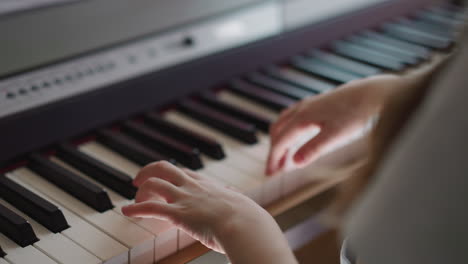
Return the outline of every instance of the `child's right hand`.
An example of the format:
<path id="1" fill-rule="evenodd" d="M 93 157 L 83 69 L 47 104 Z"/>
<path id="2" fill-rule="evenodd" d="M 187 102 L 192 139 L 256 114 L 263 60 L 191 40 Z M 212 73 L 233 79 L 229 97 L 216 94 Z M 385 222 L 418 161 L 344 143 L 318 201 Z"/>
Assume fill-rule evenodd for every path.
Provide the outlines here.
<path id="1" fill-rule="evenodd" d="M 307 98 L 290 107 L 284 111 L 270 129 L 271 146 L 266 168 L 266 174 L 272 175 L 284 170 L 285 161 L 288 155 L 293 156 L 293 164 L 298 168 L 306 166 L 335 146 L 357 132 L 365 126 L 372 116 L 376 114 L 387 98 L 397 91 L 407 83 L 402 77 L 395 75 L 381 75 L 364 79 L 353 81 L 342 86 L 331 92 Z M 307 142 L 294 153 L 289 153 L 294 146 L 296 139 L 311 130 L 316 128 L 320 132 Z"/>

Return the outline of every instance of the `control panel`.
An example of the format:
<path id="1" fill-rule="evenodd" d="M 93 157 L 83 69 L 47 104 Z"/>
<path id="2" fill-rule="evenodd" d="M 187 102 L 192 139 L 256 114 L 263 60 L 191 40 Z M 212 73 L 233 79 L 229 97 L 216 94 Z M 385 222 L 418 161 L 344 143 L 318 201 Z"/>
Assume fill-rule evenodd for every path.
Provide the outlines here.
<path id="1" fill-rule="evenodd" d="M 208 20 L 185 26 L 116 47 L 68 61 L 46 67 L 0 81 L 0 118 L 59 100 L 140 76 L 228 49 L 243 45 L 260 39 L 278 34 L 282 31 L 282 15 L 281 6 L 278 2 L 274 1 L 257 5 L 253 7 Z M 155 87 L 155 89 L 171 89 L 168 87 Z"/>

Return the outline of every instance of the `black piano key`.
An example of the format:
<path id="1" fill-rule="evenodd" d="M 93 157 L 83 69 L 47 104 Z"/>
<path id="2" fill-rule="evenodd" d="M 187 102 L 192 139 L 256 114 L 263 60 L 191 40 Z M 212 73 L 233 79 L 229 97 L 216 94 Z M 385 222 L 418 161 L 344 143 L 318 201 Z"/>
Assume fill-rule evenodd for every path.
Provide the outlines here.
<path id="1" fill-rule="evenodd" d="M 253 85 L 241 80 L 235 80 L 231 81 L 229 86 L 230 90 L 235 93 L 257 102 L 267 107 L 277 111 L 280 111 L 294 104 L 296 101 L 288 97 L 280 95 L 263 88 Z"/>
<path id="2" fill-rule="evenodd" d="M 131 121 L 128 121 L 123 124 L 122 130 L 142 143 L 163 153 L 171 157 L 175 158 L 177 162 L 182 164 L 191 169 L 195 170 L 203 168 L 199 150 L 184 144 L 172 138 L 162 134 L 142 124 Z"/>
<path id="3" fill-rule="evenodd" d="M 265 69 L 265 73 L 272 77 L 282 81 L 290 83 L 297 86 L 311 91 L 315 93 L 321 93 L 329 91 L 335 88 L 336 85 L 326 81 L 324 81 L 314 77 L 305 75 L 300 77 L 295 74 L 293 74 L 289 71 L 284 71 L 280 68 L 276 66 L 270 66 Z"/>
<path id="4" fill-rule="evenodd" d="M 259 115 L 239 108 L 235 106 L 222 101 L 216 98 L 214 94 L 206 92 L 200 95 L 199 98 L 201 102 L 214 108 L 218 110 L 234 116 L 238 118 L 247 122 L 255 124 L 256 127 L 262 131 L 267 133 L 269 132 L 269 128 L 272 122 L 270 120 Z"/>
<path id="5" fill-rule="evenodd" d="M 38 241 L 39 241 L 34 232 L 30 224 L 25 219 L 1 204 L 0 205 L 0 232 L 22 247 L 25 247 L 33 244 Z"/>
<path id="6" fill-rule="evenodd" d="M 214 108 L 208 107 L 194 101 L 190 100 L 184 100 L 178 103 L 178 109 L 182 112 L 189 116 L 218 130 L 225 134 L 248 144 L 254 144 L 258 142 L 255 125 L 250 123 L 245 122 L 238 119 L 215 110 Z"/>
<path id="7" fill-rule="evenodd" d="M 426 20 L 418 19 L 401 18 L 396 21 L 397 23 L 417 30 L 438 36 L 441 36 L 449 39 L 453 41 L 456 35 L 456 28 L 454 27 L 447 26 L 440 24 L 432 23 Z"/>
<path id="8" fill-rule="evenodd" d="M 296 100 L 300 100 L 306 97 L 317 94 L 318 93 L 299 88 L 291 84 L 284 82 L 278 80 L 263 74 L 258 73 L 254 73 L 247 76 L 247 81 L 254 84 L 270 90 L 277 93 L 284 95 Z"/>
<path id="9" fill-rule="evenodd" d="M 54 184 L 61 189 L 75 197 L 79 200 L 93 208 L 99 212 L 103 212 L 113 208 L 113 206 L 105 190 L 104 190 L 93 183 L 66 169 L 38 154 L 31 154 L 29 160 L 28 167 L 42 177 Z"/>
<path id="10" fill-rule="evenodd" d="M 133 199 L 135 196 L 137 188 L 132 183 L 133 179 L 128 175 L 120 171 L 108 166 L 100 161 L 78 150 L 73 146 L 67 143 L 63 143 L 58 146 L 56 155 L 61 159 L 85 174 L 90 177 L 91 177 L 117 193 L 128 199 Z"/>
<path id="11" fill-rule="evenodd" d="M 368 38 L 358 36 L 354 36 L 349 39 L 351 42 L 377 50 L 387 55 L 394 56 L 399 59 L 403 62 L 409 65 L 414 65 L 422 61 L 415 54 L 399 48 L 392 45 L 389 45 L 385 43 L 373 40 Z"/>
<path id="12" fill-rule="evenodd" d="M 7 255 L 6 254 L 1 247 L 0 245 L 0 258 L 3 258 Z"/>
<path id="13" fill-rule="evenodd" d="M 408 52 L 413 53 L 420 58 L 424 60 L 427 60 L 431 55 L 431 50 L 423 46 L 411 43 L 404 41 L 373 31 L 365 31 L 361 33 L 361 36 L 375 40 L 386 44 L 392 46 L 397 47 Z"/>
<path id="14" fill-rule="evenodd" d="M 333 47 L 335 52 L 343 56 L 358 60 L 369 64 L 389 70 L 396 71 L 402 71 L 405 67 L 404 63 L 390 56 L 382 54 L 379 52 L 354 44 L 347 42 L 339 41 L 334 43 Z"/>
<path id="15" fill-rule="evenodd" d="M 325 63 L 327 63 L 336 67 L 352 73 L 357 74 L 363 77 L 366 77 L 379 74 L 383 71 L 379 68 L 375 67 L 342 57 L 325 51 L 319 50 L 312 50 L 306 54 Z"/>
<path id="16" fill-rule="evenodd" d="M 144 118 L 145 124 L 159 131 L 168 135 L 186 144 L 197 148 L 203 153 L 215 159 L 220 160 L 224 158 L 225 154 L 221 144 L 215 140 L 211 139 L 199 134 L 186 129 L 161 118 L 161 117 L 153 113 L 149 113 Z"/>
<path id="17" fill-rule="evenodd" d="M 69 226 L 63 214 L 59 208 L 53 204 L 32 192 L 13 181 L 2 175 L 0 175 L 0 197 L 11 204 L 13 204 L 16 208 L 32 218 L 55 234 L 68 228 Z"/>
<path id="18" fill-rule="evenodd" d="M 429 22 L 433 24 L 439 25 L 444 27 L 453 28 L 457 27 L 459 25 L 459 21 L 455 19 L 451 18 L 432 12 L 428 10 L 424 10 L 420 12 L 418 12 L 415 16 L 415 18 L 421 20 Z"/>
<path id="19" fill-rule="evenodd" d="M 425 46 L 433 49 L 437 49 L 441 50 L 448 49 L 452 45 L 453 41 L 449 39 L 440 36 L 436 36 L 414 29 L 397 24 L 393 23 L 387 23 L 382 26 L 382 28 L 386 34 L 390 35 L 403 40 L 413 43 Z"/>
<path id="20" fill-rule="evenodd" d="M 431 7 L 424 11 L 450 19 L 455 21 L 459 23 L 464 23 L 465 19 L 468 18 L 468 16 L 466 13 L 467 9 L 459 6 L 453 5 L 449 3 L 445 3 L 445 5 Z"/>
<path id="21" fill-rule="evenodd" d="M 457 26 L 450 26 L 442 24 L 432 23 L 429 21 L 423 19 L 405 18 L 400 18 L 395 21 L 399 24 L 424 32 L 445 38 L 449 39 L 451 41 L 455 41 L 455 37 L 457 32 L 460 28 Z"/>
<path id="22" fill-rule="evenodd" d="M 173 164 L 177 164 L 176 163 L 175 159 L 166 157 L 166 156 L 151 149 L 141 144 L 137 141 L 119 132 L 112 131 L 107 129 L 103 129 L 97 132 L 97 141 L 104 145 L 128 159 L 138 164 L 139 165 L 144 166 L 150 163 L 163 160 L 168 161 Z"/>
<path id="23" fill-rule="evenodd" d="M 360 78 L 362 77 L 351 73 L 337 69 L 326 64 L 317 59 L 312 58 L 308 58 L 300 56 L 296 56 L 291 62 L 291 66 L 298 70 L 320 77 L 336 83 L 337 84 L 341 84 L 346 83 Z"/>

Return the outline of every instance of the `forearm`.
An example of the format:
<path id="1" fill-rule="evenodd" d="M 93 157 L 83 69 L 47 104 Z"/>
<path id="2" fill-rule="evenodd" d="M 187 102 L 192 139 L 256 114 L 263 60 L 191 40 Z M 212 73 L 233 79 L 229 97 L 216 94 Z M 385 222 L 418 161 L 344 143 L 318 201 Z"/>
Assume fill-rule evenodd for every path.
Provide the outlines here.
<path id="1" fill-rule="evenodd" d="M 408 90 L 417 90 L 421 87 L 425 86 L 430 85 L 434 77 L 441 71 L 448 60 L 448 57 L 444 57 L 439 59 L 416 70 L 401 76 L 396 75 L 389 75 L 389 79 L 393 76 L 394 80 L 387 83 L 381 87 L 380 91 L 377 91 L 379 104 L 377 110 L 380 111 L 383 105 L 393 97 L 399 95 L 399 94 Z M 372 93 L 371 91 L 370 95 L 376 95 Z"/>
<path id="2" fill-rule="evenodd" d="M 219 241 L 230 260 L 234 264 L 255 264 L 259 263 L 280 264 L 295 264 L 297 262 L 287 242 L 278 226 L 268 213 L 264 212 L 264 214 L 250 219 L 248 215 L 240 222 L 232 222 L 226 225 L 219 236 Z"/>

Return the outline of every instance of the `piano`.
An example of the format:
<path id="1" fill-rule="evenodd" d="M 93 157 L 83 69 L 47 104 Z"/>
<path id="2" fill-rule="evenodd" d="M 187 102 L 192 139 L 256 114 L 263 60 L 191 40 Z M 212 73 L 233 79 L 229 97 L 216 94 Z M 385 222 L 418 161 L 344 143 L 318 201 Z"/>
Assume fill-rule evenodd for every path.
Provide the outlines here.
<path id="1" fill-rule="evenodd" d="M 0 264 L 139 263 L 208 263 L 192 253 L 197 244 L 188 236 L 167 223 L 156 220 L 129 219 L 120 214 L 121 207 L 132 202 L 136 191 L 131 182 L 140 168 L 153 161 L 164 160 L 199 172 L 227 186 L 238 189 L 275 214 L 286 209 L 278 209 L 278 205 L 303 190 L 313 181 L 314 166 L 291 174 L 270 178 L 263 175 L 264 164 L 269 146 L 268 128 L 282 110 L 305 97 L 327 92 L 346 82 L 386 72 L 401 74 L 425 64 L 439 54 L 450 52 L 466 16 L 463 6 L 447 1 L 417 0 L 336 0 L 320 3 L 304 0 L 267 1 L 251 0 L 226 1 L 200 0 L 188 1 L 112 0 L 73 1 L 41 1 L 32 9 L 14 3 L 0 10 L 0 131 Z M 308 198 L 339 183 L 341 179 L 322 179 L 304 192 Z"/>

